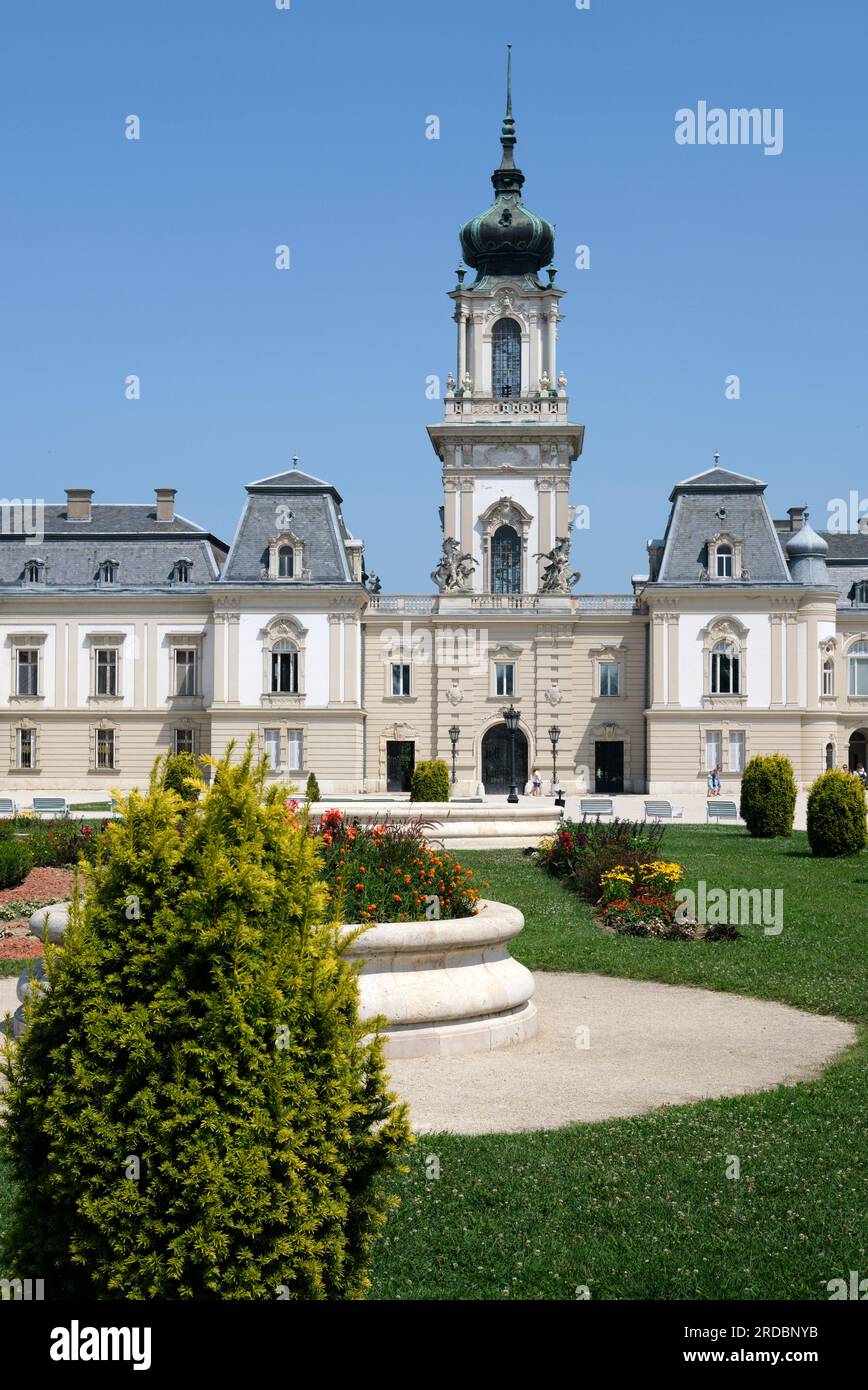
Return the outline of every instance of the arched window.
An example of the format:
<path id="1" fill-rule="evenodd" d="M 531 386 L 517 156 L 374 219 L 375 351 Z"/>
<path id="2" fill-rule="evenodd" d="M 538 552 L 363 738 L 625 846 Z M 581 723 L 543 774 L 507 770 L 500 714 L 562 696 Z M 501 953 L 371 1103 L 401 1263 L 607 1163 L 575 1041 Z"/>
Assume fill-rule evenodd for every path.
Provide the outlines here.
<path id="1" fill-rule="evenodd" d="M 503 525 L 496 530 L 492 539 L 491 556 L 491 589 L 493 593 L 520 593 L 522 584 L 521 563 L 521 541 L 517 533 L 511 526 Z"/>
<path id="2" fill-rule="evenodd" d="M 494 325 L 492 336 L 492 369 L 493 397 L 498 398 L 509 398 L 518 397 L 521 392 L 521 332 L 519 324 L 512 318 L 500 318 Z"/>
<path id="3" fill-rule="evenodd" d="M 717 547 L 716 556 L 716 574 L 718 578 L 733 578 L 733 551 L 731 546 L 727 545 L 721 545 Z"/>
<path id="4" fill-rule="evenodd" d="M 107 560 L 100 563 L 98 574 L 98 581 L 100 585 L 110 585 L 116 583 L 118 568 L 118 561 Z"/>
<path id="5" fill-rule="evenodd" d="M 26 562 L 24 573 L 26 583 L 32 585 L 43 583 L 43 562 L 39 560 L 30 560 Z"/>
<path id="6" fill-rule="evenodd" d="M 710 690 L 712 694 L 740 694 L 740 662 L 738 649 L 734 642 L 724 640 L 716 643 L 711 651 Z"/>
<path id="7" fill-rule="evenodd" d="M 832 770 L 834 767 L 834 746 L 830 741 L 825 748 L 825 764 L 826 770 Z"/>
<path id="8" fill-rule="evenodd" d="M 296 694 L 299 690 L 299 665 L 298 650 L 295 644 L 288 640 L 282 640 L 274 644 L 271 650 L 271 692 L 275 694 Z"/>
<path id="9" fill-rule="evenodd" d="M 827 658 L 823 661 L 822 668 L 822 696 L 830 696 L 834 695 L 834 664 L 831 658 Z"/>
<path id="10" fill-rule="evenodd" d="M 294 571 L 294 552 L 292 547 L 287 545 L 281 545 L 278 550 L 278 578 L 289 578 L 293 577 Z"/>
<path id="11" fill-rule="evenodd" d="M 852 644 L 848 653 L 849 683 L 848 688 L 850 696 L 868 697 L 868 641 L 861 640 Z"/>
<path id="12" fill-rule="evenodd" d="M 191 561 L 184 559 L 176 561 L 174 575 L 175 582 L 179 584 L 189 584 L 191 577 Z"/>

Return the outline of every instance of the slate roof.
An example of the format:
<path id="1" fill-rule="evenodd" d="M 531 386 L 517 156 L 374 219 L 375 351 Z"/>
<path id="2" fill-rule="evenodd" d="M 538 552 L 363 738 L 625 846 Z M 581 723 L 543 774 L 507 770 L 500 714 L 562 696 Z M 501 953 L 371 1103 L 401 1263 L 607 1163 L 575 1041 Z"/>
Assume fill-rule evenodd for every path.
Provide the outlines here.
<path id="1" fill-rule="evenodd" d="M 672 508 L 663 543 L 663 552 L 656 582 L 663 584 L 715 584 L 704 575 L 707 567 L 707 542 L 719 532 L 729 532 L 743 543 L 743 567 L 749 577 L 743 581 L 726 581 L 728 587 L 741 582 L 753 584 L 789 584 L 793 582 L 771 517 L 764 498 L 765 482 L 716 467 L 677 483 L 670 496 Z M 723 518 L 717 514 L 722 509 L 726 510 Z"/>
<path id="2" fill-rule="evenodd" d="M 304 579 L 286 581 L 294 587 L 305 585 L 355 584 L 344 543 L 352 538 L 343 520 L 340 495 L 332 485 L 297 468 L 247 485 L 248 497 L 221 578 L 221 584 L 262 583 L 267 565 L 269 543 L 280 532 L 290 531 L 304 542 Z"/>
<path id="3" fill-rule="evenodd" d="M 118 561 L 117 578 L 111 592 L 159 587 L 174 588 L 172 573 L 177 560 L 184 559 L 191 563 L 190 588 L 215 582 L 227 548 L 224 543 L 194 523 L 178 515 L 170 522 L 158 522 L 154 505 L 93 504 L 90 521 L 68 519 L 65 503 L 44 505 L 44 537 L 30 543 L 21 532 L 0 531 L 0 592 L 11 589 L 34 593 L 49 589 L 95 589 L 99 564 L 105 560 Z M 37 559 L 44 563 L 43 582 L 38 585 L 24 584 L 25 563 Z"/>
<path id="4" fill-rule="evenodd" d="M 824 530 L 817 532 L 828 544 L 828 552 L 825 558 L 830 582 L 838 589 L 837 608 L 849 609 L 853 607 L 852 600 L 853 585 L 868 578 L 868 533 L 839 533 Z M 793 534 L 789 520 L 778 520 L 775 524 L 779 539 L 784 547 Z"/>

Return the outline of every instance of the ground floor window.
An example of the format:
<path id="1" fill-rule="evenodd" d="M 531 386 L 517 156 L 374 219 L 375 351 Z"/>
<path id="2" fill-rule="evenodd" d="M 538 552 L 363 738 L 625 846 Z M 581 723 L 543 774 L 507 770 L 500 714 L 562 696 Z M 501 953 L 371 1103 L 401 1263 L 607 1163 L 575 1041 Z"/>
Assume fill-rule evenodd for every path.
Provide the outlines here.
<path id="1" fill-rule="evenodd" d="M 194 734 L 192 728 L 177 728 L 174 732 L 174 750 L 175 754 L 194 754 Z"/>
<path id="2" fill-rule="evenodd" d="M 734 730 L 729 733 L 729 772 L 740 773 L 744 771 L 745 761 L 745 732 Z"/>
<path id="3" fill-rule="evenodd" d="M 513 663 L 497 662 L 495 666 L 495 692 L 498 697 L 511 697 L 515 695 L 515 667 Z"/>
<path id="4" fill-rule="evenodd" d="M 600 678 L 600 684 L 599 695 L 605 697 L 618 697 L 620 693 L 620 667 L 618 663 L 608 662 L 601 662 L 599 666 Z"/>
<path id="5" fill-rule="evenodd" d="M 276 772 L 280 770 L 281 762 L 280 758 L 281 748 L 280 728 L 265 729 L 263 737 L 265 754 L 268 763 L 269 771 Z"/>
<path id="6" fill-rule="evenodd" d="M 291 771 L 301 771 L 304 766 L 303 741 L 303 730 L 287 730 L 287 768 Z"/>
<path id="7" fill-rule="evenodd" d="M 705 736 L 705 771 L 710 771 L 721 765 L 721 751 L 722 739 L 720 730 L 707 730 Z"/>
<path id="8" fill-rule="evenodd" d="M 116 765 L 116 730 L 109 728 L 96 729 L 96 769 L 114 769 Z"/>
<path id="9" fill-rule="evenodd" d="M 408 663 L 393 663 L 391 667 L 391 696 L 402 697 L 411 696 L 411 669 Z"/>
<path id="10" fill-rule="evenodd" d="M 18 728 L 16 735 L 16 764 L 19 769 L 28 770 L 36 767 L 36 730 L 29 728 Z"/>

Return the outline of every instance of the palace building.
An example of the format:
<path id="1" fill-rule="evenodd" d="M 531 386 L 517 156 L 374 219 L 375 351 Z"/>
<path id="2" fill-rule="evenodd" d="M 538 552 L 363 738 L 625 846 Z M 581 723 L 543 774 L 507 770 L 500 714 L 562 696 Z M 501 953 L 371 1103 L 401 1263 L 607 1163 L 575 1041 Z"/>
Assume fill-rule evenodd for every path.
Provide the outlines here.
<path id="1" fill-rule="evenodd" d="M 774 521 L 760 480 L 718 465 L 675 484 L 662 537 L 648 542 L 647 570 L 616 596 L 585 593 L 578 573 L 570 477 L 582 454 L 584 426 L 572 422 L 557 333 L 564 290 L 555 283 L 553 227 L 522 202 L 524 175 L 515 163 L 516 130 L 508 100 L 492 204 L 460 231 L 464 269 L 449 294 L 456 326 L 456 361 L 447 381 L 444 416 L 427 431 L 443 477 L 442 552 L 427 595 L 385 595 L 344 519 L 342 498 L 331 484 L 298 468 L 251 482 L 231 546 L 176 512 L 174 489 L 157 487 L 153 504 L 101 504 L 87 488 L 68 488 L 65 502 L 45 506 L 44 536 L 36 543 L 10 524 L 0 534 L 0 706 L 7 729 L 3 789 L 26 807 L 27 793 L 104 792 L 144 784 L 155 757 L 172 749 L 214 754 L 252 734 L 276 776 L 299 783 L 313 770 L 325 795 L 406 790 L 413 763 L 436 755 L 455 765 L 455 794 L 505 793 L 511 780 L 511 746 L 502 710 L 511 705 L 520 716 L 515 746 L 520 783 L 535 764 L 568 791 L 683 793 L 704 789 L 708 768 L 720 766 L 724 788 L 733 791 L 749 756 L 784 751 L 804 786 L 829 765 L 866 763 L 868 728 L 868 534 L 818 534 L 801 507 Z"/>

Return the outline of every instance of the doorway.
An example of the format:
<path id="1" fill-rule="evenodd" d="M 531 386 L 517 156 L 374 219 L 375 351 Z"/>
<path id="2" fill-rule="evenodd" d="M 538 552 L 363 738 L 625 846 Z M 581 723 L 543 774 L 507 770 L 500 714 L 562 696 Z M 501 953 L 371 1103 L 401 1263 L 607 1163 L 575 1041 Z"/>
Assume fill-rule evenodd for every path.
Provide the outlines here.
<path id="1" fill-rule="evenodd" d="M 622 741 L 596 741 L 595 746 L 595 792 L 610 795 L 624 793 L 624 745 Z"/>
<path id="2" fill-rule="evenodd" d="M 858 729 L 851 734 L 849 741 L 849 767 L 851 772 L 855 771 L 860 765 L 864 770 L 868 765 L 865 758 L 868 753 L 868 732 L 864 729 Z"/>
<path id="3" fill-rule="evenodd" d="M 511 737 L 506 723 L 495 725 L 487 731 L 482 740 L 481 773 L 486 794 L 507 794 L 512 784 L 512 760 Z M 525 734 L 520 729 L 515 732 L 515 784 L 522 795 L 528 779 L 528 744 Z"/>
<path id="4" fill-rule="evenodd" d="M 415 742 L 411 741 L 392 740 L 387 742 L 387 792 L 409 792 L 411 788 L 411 781 L 415 763 Z"/>

